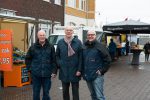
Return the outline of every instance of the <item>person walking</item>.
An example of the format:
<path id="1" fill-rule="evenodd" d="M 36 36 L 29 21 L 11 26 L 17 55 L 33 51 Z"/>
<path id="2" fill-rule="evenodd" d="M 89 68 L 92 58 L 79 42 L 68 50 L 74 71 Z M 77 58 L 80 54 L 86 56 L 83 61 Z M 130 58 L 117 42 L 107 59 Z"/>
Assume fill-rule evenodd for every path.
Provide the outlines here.
<path id="1" fill-rule="evenodd" d="M 51 87 L 51 75 L 56 66 L 55 61 L 55 50 L 53 45 L 49 44 L 48 40 L 46 39 L 46 35 L 45 31 L 41 30 L 37 33 L 37 37 L 38 39 L 35 44 L 31 46 L 28 51 L 26 56 L 25 61 L 27 68 L 31 73 L 32 84 L 33 90 L 33 100 L 40 100 L 40 91 L 42 86 L 43 92 L 43 96 L 42 100 L 51 100 L 50 96 L 49 95 L 49 91 Z"/>
<path id="2" fill-rule="evenodd" d="M 150 48 L 150 43 L 148 42 L 144 45 L 144 49 L 143 47 L 145 55 L 145 61 L 148 61 L 149 60 Z"/>
<path id="3" fill-rule="evenodd" d="M 106 46 L 103 45 L 96 40 L 96 32 L 91 30 L 90 29 L 87 33 L 87 40 L 84 44 L 83 49 L 83 68 L 82 73 L 83 71 L 83 77 L 86 81 L 88 87 L 91 94 L 91 96 L 92 100 L 105 100 L 105 97 L 103 92 L 104 88 L 103 90 L 104 80 L 104 75 L 108 70 L 110 65 L 111 59 L 111 58 L 107 49 Z"/>
<path id="4" fill-rule="evenodd" d="M 127 40 L 125 45 L 126 51 L 126 56 L 127 56 L 130 50 L 129 41 Z"/>
<path id="5" fill-rule="evenodd" d="M 115 59 L 117 47 L 115 41 L 114 43 L 113 39 L 110 39 L 111 43 L 110 41 L 108 48 L 109 48 L 109 51 L 112 61 L 116 60 Z"/>
<path id="6" fill-rule="evenodd" d="M 70 83 L 72 86 L 72 90 L 73 100 L 79 100 L 79 81 L 81 78 L 81 73 L 82 57 L 82 45 L 81 41 L 77 38 L 74 38 L 73 35 L 73 28 L 71 26 L 67 26 L 66 28 L 65 26 L 65 37 L 63 39 L 59 40 L 56 51 L 56 57 L 57 63 L 59 70 L 59 79 L 60 79 L 62 83 L 63 93 L 63 100 L 70 100 L 70 96 L 69 91 Z"/>

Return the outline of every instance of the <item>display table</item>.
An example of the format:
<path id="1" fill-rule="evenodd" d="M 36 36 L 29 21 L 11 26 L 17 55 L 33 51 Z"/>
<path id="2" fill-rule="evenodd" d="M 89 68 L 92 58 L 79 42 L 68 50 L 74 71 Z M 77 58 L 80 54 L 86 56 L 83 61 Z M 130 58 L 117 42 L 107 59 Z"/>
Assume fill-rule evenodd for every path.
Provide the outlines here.
<path id="1" fill-rule="evenodd" d="M 133 53 L 133 56 L 131 64 L 134 65 L 139 65 L 139 61 L 140 53 L 144 50 L 140 49 L 131 49 L 131 53 Z"/>
<path id="2" fill-rule="evenodd" d="M 24 85 L 29 84 L 30 84 L 31 81 L 30 76 L 27 69 L 25 65 L 20 65 L 16 66 L 13 66 L 13 70 L 11 71 L 5 71 L 4 74 L 4 87 L 12 86 L 21 87 Z"/>

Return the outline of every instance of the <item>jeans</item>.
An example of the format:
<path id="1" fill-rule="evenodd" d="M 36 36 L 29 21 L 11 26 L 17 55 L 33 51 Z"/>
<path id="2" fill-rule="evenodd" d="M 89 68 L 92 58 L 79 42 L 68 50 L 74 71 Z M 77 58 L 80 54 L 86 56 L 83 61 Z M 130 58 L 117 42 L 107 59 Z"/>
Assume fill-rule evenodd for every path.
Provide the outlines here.
<path id="1" fill-rule="evenodd" d="M 103 92 L 103 88 L 104 80 L 103 76 L 99 75 L 94 81 L 87 81 L 87 85 L 91 94 L 91 96 L 92 100 L 105 100 L 104 93 Z"/>
<path id="2" fill-rule="evenodd" d="M 32 74 L 32 78 L 33 92 L 33 100 L 40 100 L 40 91 L 42 86 L 43 90 L 43 96 L 42 100 L 51 100 L 49 95 L 49 91 L 51 87 L 51 78 L 49 77 L 40 77 L 33 75 Z"/>
<path id="3" fill-rule="evenodd" d="M 72 86 L 72 90 L 73 100 L 79 100 L 79 82 L 71 82 Z M 67 82 L 62 82 L 63 92 L 63 100 L 70 100 L 70 96 L 69 92 L 70 82 L 65 83 Z"/>

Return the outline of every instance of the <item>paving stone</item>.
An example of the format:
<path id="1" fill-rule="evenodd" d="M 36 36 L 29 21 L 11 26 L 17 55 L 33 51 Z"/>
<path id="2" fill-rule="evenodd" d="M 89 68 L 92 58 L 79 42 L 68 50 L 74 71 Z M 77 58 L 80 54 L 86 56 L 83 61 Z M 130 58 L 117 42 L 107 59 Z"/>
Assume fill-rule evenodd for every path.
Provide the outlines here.
<path id="1" fill-rule="evenodd" d="M 140 65 L 138 66 L 134 66 L 130 65 L 131 57 L 127 56 L 123 56 L 119 58 L 116 62 L 113 62 L 109 71 L 105 74 L 104 91 L 106 98 L 106 100 L 150 100 L 150 62 L 144 62 L 144 56 L 145 55 L 141 54 L 140 59 Z M 0 100 L 32 100 L 32 87 L 31 85 L 27 85 L 20 88 L 14 87 L 1 88 L 0 93 Z M 52 87 L 50 92 L 51 98 L 53 100 L 63 100 L 62 97 L 62 91 L 61 82 L 57 79 L 59 78 L 54 78 L 56 79 L 52 79 Z M 79 94 L 80 92 L 80 100 L 91 100 L 90 94 L 85 81 L 81 80 L 80 83 Z M 71 89 L 70 87 L 70 93 L 72 99 L 72 94 Z M 42 98 L 42 93 L 41 96 Z"/>

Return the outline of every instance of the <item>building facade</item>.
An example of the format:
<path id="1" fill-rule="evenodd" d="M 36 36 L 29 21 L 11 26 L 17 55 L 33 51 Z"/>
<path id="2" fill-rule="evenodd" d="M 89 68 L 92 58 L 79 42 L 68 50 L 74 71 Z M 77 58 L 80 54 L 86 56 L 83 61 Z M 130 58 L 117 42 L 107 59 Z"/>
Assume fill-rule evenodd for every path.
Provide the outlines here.
<path id="1" fill-rule="evenodd" d="M 15 47 L 22 51 L 26 52 L 28 50 L 29 46 L 33 44 L 36 40 L 36 35 L 37 31 L 41 29 L 45 30 L 47 37 L 51 34 L 55 25 L 64 25 L 64 4 L 65 0 L 0 0 L 0 30 L 7 29 L 12 31 L 13 33 L 12 39 L 13 47 Z M 4 72 L 0 70 L 0 89 L 2 85 L 3 87 L 4 85 Z"/>
<path id="2" fill-rule="evenodd" d="M 95 0 L 65 0 L 65 25 L 81 26 L 94 26 L 95 24 Z"/>
<path id="3" fill-rule="evenodd" d="M 19 46 L 17 47 L 25 51 L 27 50 L 28 46 L 35 42 L 36 38 L 36 34 L 38 30 L 42 29 L 46 31 L 47 37 L 51 34 L 53 30 L 53 26 L 58 25 L 64 25 L 64 4 L 65 0 L 0 0 L 0 29 L 12 29 L 14 33 L 14 39 L 13 41 L 15 46 Z M 20 38 L 20 41 L 18 41 L 18 38 Z"/>

